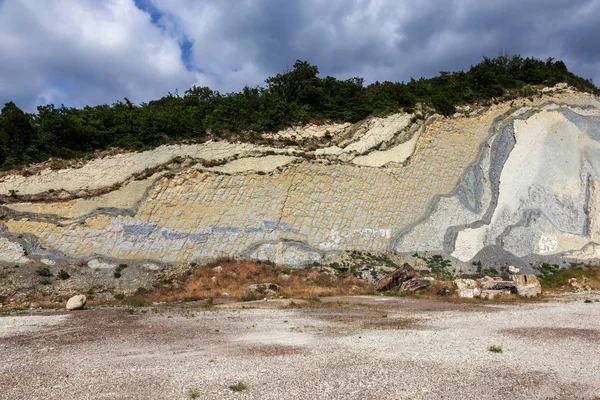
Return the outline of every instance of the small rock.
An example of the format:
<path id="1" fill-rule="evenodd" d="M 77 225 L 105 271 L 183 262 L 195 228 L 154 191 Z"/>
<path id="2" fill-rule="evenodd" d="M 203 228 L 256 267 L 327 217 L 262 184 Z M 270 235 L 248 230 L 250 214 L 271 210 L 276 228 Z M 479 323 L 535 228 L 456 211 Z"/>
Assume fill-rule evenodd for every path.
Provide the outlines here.
<path id="1" fill-rule="evenodd" d="M 278 276 L 280 277 L 279 278 L 284 281 L 289 281 L 291 278 L 291 276 L 287 274 L 282 274 Z"/>
<path id="2" fill-rule="evenodd" d="M 223 271 L 223 267 L 221 266 L 217 266 L 213 268 L 213 271 L 216 273 L 221 273 Z"/>
<path id="3" fill-rule="evenodd" d="M 212 283 L 216 284 L 217 282 L 217 278 L 218 277 L 215 276 L 211 277 L 211 279 Z"/>
<path id="4" fill-rule="evenodd" d="M 72 297 L 67 301 L 66 308 L 68 310 L 76 310 L 83 309 L 86 303 L 87 299 L 85 295 L 76 295 Z"/>
<path id="5" fill-rule="evenodd" d="M 42 264 L 46 265 L 51 266 L 55 265 L 57 263 L 53 260 L 44 258 L 40 260 Z"/>
<path id="6" fill-rule="evenodd" d="M 229 297 L 229 293 L 225 292 L 222 292 L 221 295 L 223 297 Z"/>

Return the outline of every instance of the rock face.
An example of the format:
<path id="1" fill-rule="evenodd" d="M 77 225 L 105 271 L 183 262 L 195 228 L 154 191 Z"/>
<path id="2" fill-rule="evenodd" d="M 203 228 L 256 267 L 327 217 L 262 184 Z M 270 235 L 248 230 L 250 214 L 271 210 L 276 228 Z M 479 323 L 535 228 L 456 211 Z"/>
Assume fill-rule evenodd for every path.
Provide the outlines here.
<path id="1" fill-rule="evenodd" d="M 83 309 L 86 303 L 87 299 L 85 295 L 76 295 L 72 297 L 67 301 L 66 308 L 68 310 L 78 310 Z"/>
<path id="2" fill-rule="evenodd" d="M 407 257 L 416 252 L 442 255 L 461 267 L 470 267 L 474 261 L 499 267 L 509 265 L 531 273 L 531 262 L 600 261 L 600 101 L 595 96 L 572 92 L 562 87 L 529 101 L 522 99 L 475 110 L 471 114 L 450 118 L 432 116 L 425 122 L 411 123 L 411 114 L 397 114 L 383 118 L 373 118 L 353 126 L 331 127 L 336 143 L 316 151 L 216 142 L 185 146 L 166 146 L 147 152 L 113 156 L 89 162 L 81 168 L 59 171 L 45 171 L 32 176 L 7 175 L 0 179 L 0 194 L 14 190 L 31 197 L 49 190 L 61 191 L 73 197 L 69 200 L 36 203 L 26 202 L 5 204 L 0 237 L 0 262 L 24 262 L 34 257 L 66 258 L 83 262 L 97 260 L 92 267 L 104 268 L 116 260 L 135 260 L 162 264 L 206 261 L 222 257 L 249 258 L 294 266 L 321 262 L 335 252 L 353 250 L 398 253 Z M 160 172 L 159 166 L 169 163 L 175 157 L 188 157 L 190 162 L 168 174 Z M 159 171 L 142 180 L 135 180 L 135 174 L 157 167 Z M 222 165 L 207 168 L 198 160 L 219 161 Z M 95 196 L 93 190 L 110 192 Z"/>

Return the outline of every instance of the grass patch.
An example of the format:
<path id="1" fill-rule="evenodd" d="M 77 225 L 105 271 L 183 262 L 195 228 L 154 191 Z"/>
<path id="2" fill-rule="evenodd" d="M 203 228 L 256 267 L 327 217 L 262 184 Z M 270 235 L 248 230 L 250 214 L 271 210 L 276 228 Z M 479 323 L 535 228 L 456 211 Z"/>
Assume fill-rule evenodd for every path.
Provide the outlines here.
<path id="1" fill-rule="evenodd" d="M 560 269 L 553 265 L 543 264 L 539 271 L 543 274 L 537 277 L 543 288 L 560 288 L 563 286 L 568 286 L 570 279 L 574 278 L 579 280 L 585 277 L 593 281 L 600 281 L 600 267 L 577 266 L 573 267 Z"/>
<path id="2" fill-rule="evenodd" d="M 229 386 L 229 389 L 234 392 L 240 392 L 246 390 L 248 387 L 245 383 L 240 381 L 240 382 L 237 383 Z"/>
<path id="3" fill-rule="evenodd" d="M 501 346 L 497 346 L 493 345 L 488 348 L 488 351 L 495 353 L 503 353 L 503 350 Z"/>
<path id="4" fill-rule="evenodd" d="M 187 393 L 187 398 L 190 399 L 195 399 L 199 398 L 200 394 L 196 389 L 189 389 Z"/>

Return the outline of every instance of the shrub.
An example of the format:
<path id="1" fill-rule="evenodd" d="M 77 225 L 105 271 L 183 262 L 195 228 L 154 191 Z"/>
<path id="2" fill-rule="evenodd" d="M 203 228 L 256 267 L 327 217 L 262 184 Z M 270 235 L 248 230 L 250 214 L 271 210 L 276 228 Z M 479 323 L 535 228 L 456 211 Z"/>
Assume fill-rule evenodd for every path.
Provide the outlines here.
<path id="1" fill-rule="evenodd" d="M 113 296 L 114 299 L 119 300 L 123 300 L 125 297 L 126 296 L 122 293 L 118 293 Z"/>
<path id="2" fill-rule="evenodd" d="M 57 277 L 62 280 L 66 280 L 70 278 L 70 276 L 67 272 L 62 269 L 58 272 Z"/>
<path id="3" fill-rule="evenodd" d="M 52 277 L 53 275 L 47 267 L 45 267 L 37 270 L 36 273 L 37 275 L 45 277 Z"/>
<path id="4" fill-rule="evenodd" d="M 250 293 L 246 295 L 242 295 L 240 299 L 244 302 L 253 301 L 257 300 L 257 298 L 255 294 L 254 293 Z"/>

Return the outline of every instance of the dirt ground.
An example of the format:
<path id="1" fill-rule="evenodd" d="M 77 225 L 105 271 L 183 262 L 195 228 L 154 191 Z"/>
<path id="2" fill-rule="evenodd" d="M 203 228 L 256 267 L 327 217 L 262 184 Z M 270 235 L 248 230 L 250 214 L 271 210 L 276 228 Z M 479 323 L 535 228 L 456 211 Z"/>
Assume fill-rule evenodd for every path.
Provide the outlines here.
<path id="1" fill-rule="evenodd" d="M 228 303 L 205 309 L 200 303 L 159 304 L 142 308 L 98 308 L 68 313 L 61 311 L 36 311 L 0 316 L 0 399 L 312 399 L 589 399 L 600 399 L 600 300 L 600 292 L 582 295 L 563 295 L 544 302 L 529 302 L 521 304 L 457 303 L 426 299 L 374 296 L 323 297 L 319 303 L 297 300 L 274 300 L 245 303 Z M 237 393 L 228 388 L 241 382 L 247 387 Z M 490 346 L 501 347 L 502 353 L 489 351 Z"/>

